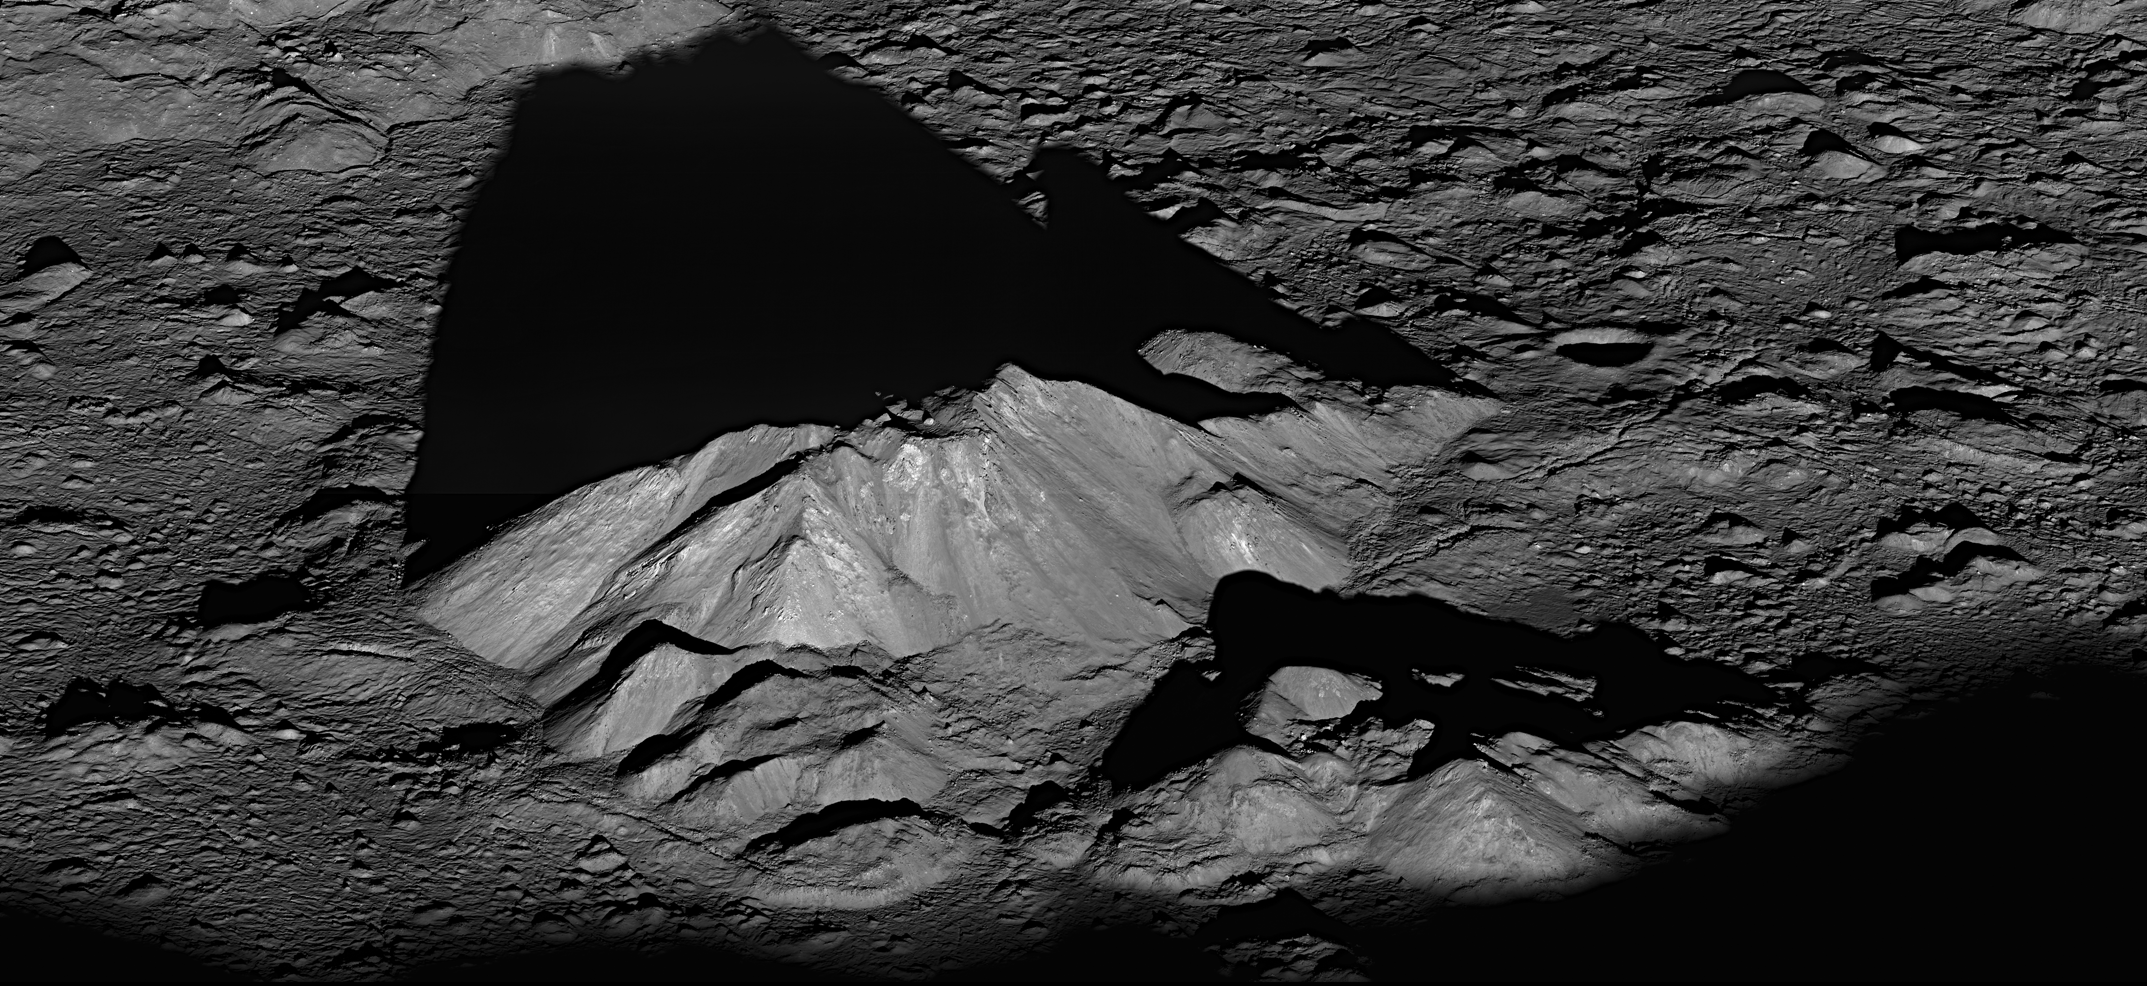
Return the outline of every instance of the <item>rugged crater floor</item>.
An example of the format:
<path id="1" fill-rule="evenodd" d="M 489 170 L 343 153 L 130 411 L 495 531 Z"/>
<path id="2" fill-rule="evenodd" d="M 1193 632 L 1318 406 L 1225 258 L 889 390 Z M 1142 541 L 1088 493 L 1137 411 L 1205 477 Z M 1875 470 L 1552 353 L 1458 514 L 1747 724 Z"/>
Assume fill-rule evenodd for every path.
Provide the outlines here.
<path id="1" fill-rule="evenodd" d="M 39 977 L 434 978 L 2101 978 L 2125 951 L 2123 894 L 2144 876 L 2125 837 L 2147 614 L 2140 441 L 2147 424 L 2147 181 L 2140 172 L 2147 5 L 2109 0 L 1811 5 L 1682 3 L 958 5 L 470 0 L 63 1 L 0 8 L 0 337 L 9 376 L 0 417 L 0 928 Z"/>

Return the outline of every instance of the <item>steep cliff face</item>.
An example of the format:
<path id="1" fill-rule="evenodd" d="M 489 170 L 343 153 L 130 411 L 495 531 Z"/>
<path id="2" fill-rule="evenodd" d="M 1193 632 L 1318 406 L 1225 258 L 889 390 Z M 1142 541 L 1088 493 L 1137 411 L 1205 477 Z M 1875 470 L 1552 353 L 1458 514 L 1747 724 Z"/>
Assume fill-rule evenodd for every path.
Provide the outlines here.
<path id="1" fill-rule="evenodd" d="M 1293 410 L 1190 427 L 1080 383 L 1044 380 L 1008 366 L 983 393 L 950 398 L 913 421 L 891 416 L 842 433 L 826 427 L 760 428 L 721 437 L 690 456 L 610 477 L 540 509 L 415 589 L 423 616 L 491 660 L 536 674 L 539 698 L 557 702 L 589 681 L 632 630 L 653 621 L 722 649 L 768 645 L 826 653 L 862 645 L 896 658 L 930 652 L 988 628 L 1017 628 L 1053 640 L 1122 654 L 1174 637 L 1202 620 L 1216 578 L 1249 569 L 1318 590 L 1350 579 L 1350 532 L 1390 504 L 1381 479 L 1431 456 L 1488 410 L 1490 403 L 1421 389 L 1370 400 L 1311 394 Z M 618 749 L 621 739 L 568 743 L 590 751 Z M 688 690 L 713 691 L 728 675 L 711 673 Z M 651 719 L 649 714 L 616 712 L 606 722 Z"/>

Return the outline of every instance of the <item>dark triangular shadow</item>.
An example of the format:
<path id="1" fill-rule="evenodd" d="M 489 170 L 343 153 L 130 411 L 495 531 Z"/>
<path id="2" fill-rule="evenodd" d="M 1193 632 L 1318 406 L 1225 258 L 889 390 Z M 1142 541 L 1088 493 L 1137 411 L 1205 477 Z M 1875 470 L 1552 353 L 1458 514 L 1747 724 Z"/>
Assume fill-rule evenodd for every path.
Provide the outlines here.
<path id="1" fill-rule="evenodd" d="M 1277 304 L 1268 292 L 1188 243 L 1129 201 L 1103 170 L 1071 148 L 1047 147 L 1036 156 L 1037 184 L 1048 197 L 1048 238 L 1057 270 L 1067 283 L 1089 287 L 1068 302 L 1086 328 L 1082 332 L 1106 348 L 1131 352 L 1158 329 L 1174 327 L 1215 330 L 1288 355 L 1333 377 L 1357 380 L 1381 387 L 1412 384 L 1450 385 L 1456 378 L 1419 350 L 1383 328 L 1359 321 L 1328 330 Z"/>
<path id="2" fill-rule="evenodd" d="M 82 263 L 81 257 L 61 239 L 51 236 L 44 236 L 34 241 L 25 253 L 19 275 L 26 276 L 63 263 Z"/>
<path id="3" fill-rule="evenodd" d="M 1048 234 L 1021 212 L 1006 189 L 955 155 L 932 133 L 872 91 L 845 83 L 771 29 L 745 37 L 718 36 L 685 58 L 639 65 L 622 79 L 576 70 L 541 79 L 520 102 L 509 148 L 474 203 L 454 259 L 427 386 L 425 433 L 407 513 L 412 541 L 424 541 L 405 573 L 420 578 L 481 540 L 489 527 L 596 478 L 691 451 L 716 435 L 756 424 L 853 424 L 881 413 L 883 393 L 913 399 L 952 386 L 978 386 L 1008 362 L 1045 377 L 1081 380 L 1183 421 L 1266 412 L 1286 402 L 1272 395 L 1239 395 L 1156 370 L 1136 355 L 1140 341 L 1174 323 L 1217 327 L 1290 353 L 1302 348 L 1328 369 L 1377 381 L 1394 360 L 1329 360 L 1326 337 L 1120 199 L 1098 172 L 1067 151 L 1041 159 L 1054 221 Z M 1390 336 L 1390 346 L 1435 372 L 1426 359 Z"/>

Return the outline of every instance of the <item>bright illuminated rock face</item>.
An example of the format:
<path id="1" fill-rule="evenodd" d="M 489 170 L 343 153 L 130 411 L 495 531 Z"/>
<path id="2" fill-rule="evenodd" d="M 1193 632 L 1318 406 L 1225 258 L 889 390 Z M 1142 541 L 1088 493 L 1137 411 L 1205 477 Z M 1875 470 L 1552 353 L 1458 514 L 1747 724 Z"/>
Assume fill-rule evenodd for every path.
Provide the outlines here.
<path id="1" fill-rule="evenodd" d="M 1216 419 L 1194 429 L 1080 383 L 1044 380 L 1008 366 L 987 389 L 938 403 L 918 424 L 890 417 L 840 434 L 826 427 L 762 428 L 720 438 L 692 456 L 610 477 L 541 508 L 413 590 L 421 615 L 478 653 L 532 675 L 532 695 L 548 704 L 545 738 L 563 756 L 612 764 L 622 793 L 710 836 L 746 840 L 773 861 L 832 850 L 765 840 L 820 813 L 894 804 L 909 812 L 871 821 L 904 846 L 959 821 L 1002 829 L 1037 784 L 1079 782 L 1072 766 L 1096 755 L 1110 724 L 1141 700 L 1147 680 L 1200 641 L 1193 631 L 1219 578 L 1249 570 L 1319 591 L 1347 581 L 1351 530 L 1392 504 L 1384 484 L 1490 411 L 1491 403 L 1420 389 L 1388 394 L 1376 409 L 1336 392 L 1257 419 Z M 916 892 L 951 873 L 937 851 L 914 857 L 883 847 L 900 876 L 856 907 Z M 1283 676 L 1292 716 L 1315 720 L 1342 714 L 1317 668 Z M 1013 728 L 996 748 L 946 724 L 940 691 Z M 1292 843 L 1295 824 L 1254 805 L 1235 823 L 1259 847 Z M 946 670 L 992 683 L 944 689 Z"/>
<path id="2" fill-rule="evenodd" d="M 1316 590 L 1340 586 L 1349 577 L 1348 532 L 1392 502 L 1384 489 L 1399 468 L 1430 457 L 1492 405 L 1425 390 L 1393 395 L 1380 411 L 1324 402 L 1255 419 L 1218 419 L 1194 429 L 1081 384 L 1041 380 L 1011 366 L 981 393 L 935 409 L 932 425 L 905 427 L 882 423 L 839 434 L 823 427 L 765 428 L 718 439 L 697 454 L 605 479 L 544 507 L 416 590 L 423 617 L 496 662 L 537 673 L 543 696 L 570 692 L 630 630 L 651 619 L 723 648 L 769 645 L 826 652 L 864 645 L 898 659 L 942 648 L 987 629 L 1012 629 L 1115 653 L 1173 639 L 1201 617 L 1217 578 L 1252 570 Z"/>

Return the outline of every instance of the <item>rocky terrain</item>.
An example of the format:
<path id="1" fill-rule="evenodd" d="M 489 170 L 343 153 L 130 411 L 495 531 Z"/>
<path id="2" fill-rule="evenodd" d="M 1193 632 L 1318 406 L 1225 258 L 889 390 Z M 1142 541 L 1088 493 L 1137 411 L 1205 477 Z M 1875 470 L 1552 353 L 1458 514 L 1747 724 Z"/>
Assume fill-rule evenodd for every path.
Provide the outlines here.
<path id="1" fill-rule="evenodd" d="M 59 1 L 0 9 L 0 340 L 12 362 L 1 420 L 0 904 L 16 950 L 71 973 L 306 979 L 629 976 L 1372 978 L 2095 977 L 2123 944 L 2122 914 L 2089 902 L 2139 875 L 2117 836 L 2147 606 L 2139 445 L 2147 421 L 2142 112 L 2147 6 L 2111 0 L 1723 6 L 1665 0 L 1451 5 L 951 5 L 470 0 Z"/>

